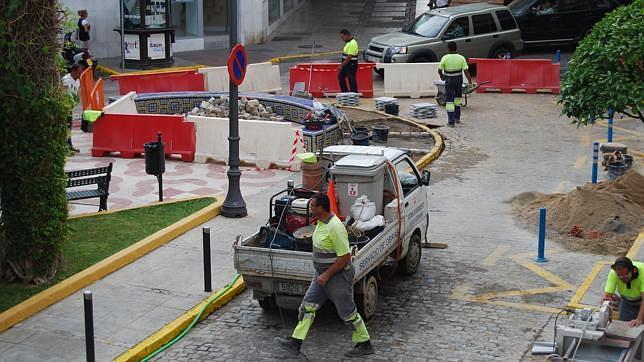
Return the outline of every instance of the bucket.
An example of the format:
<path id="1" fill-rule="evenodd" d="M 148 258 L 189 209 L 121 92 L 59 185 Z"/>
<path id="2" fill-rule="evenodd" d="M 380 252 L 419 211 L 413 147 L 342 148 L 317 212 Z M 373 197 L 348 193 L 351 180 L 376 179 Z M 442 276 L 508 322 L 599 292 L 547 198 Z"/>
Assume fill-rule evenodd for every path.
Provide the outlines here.
<path id="1" fill-rule="evenodd" d="M 608 176 L 609 180 L 614 180 L 624 175 L 625 171 L 628 169 L 628 165 L 624 163 L 615 163 L 611 164 L 607 165 L 608 172 Z"/>
<path id="2" fill-rule="evenodd" d="M 352 133 L 351 138 L 353 145 L 364 146 L 369 146 L 369 137 L 368 133 L 364 132 L 356 132 Z"/>
<path id="3" fill-rule="evenodd" d="M 353 133 L 366 133 L 368 136 L 370 132 L 369 128 L 365 127 L 355 127 Z"/>
<path id="4" fill-rule="evenodd" d="M 388 139 L 388 137 L 389 127 L 385 125 L 375 125 L 377 126 L 373 126 L 373 138 L 374 142 L 379 142 L 386 143 Z"/>
<path id="5" fill-rule="evenodd" d="M 325 170 L 323 166 L 323 162 L 318 162 L 314 163 L 302 163 L 302 178 L 303 186 L 305 189 L 317 191 L 322 191 L 322 187 L 324 183 Z"/>
<path id="6" fill-rule="evenodd" d="M 384 109 L 385 113 L 397 116 L 398 114 L 399 116 L 399 105 L 397 104 L 385 104 Z"/>

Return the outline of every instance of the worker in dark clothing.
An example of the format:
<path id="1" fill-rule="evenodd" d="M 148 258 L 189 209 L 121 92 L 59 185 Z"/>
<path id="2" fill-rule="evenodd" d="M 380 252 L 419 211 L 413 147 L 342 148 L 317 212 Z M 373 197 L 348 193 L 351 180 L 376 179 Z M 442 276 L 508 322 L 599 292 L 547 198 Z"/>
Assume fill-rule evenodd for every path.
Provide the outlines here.
<path id="1" fill-rule="evenodd" d="M 356 93 L 358 92 L 356 79 L 356 75 L 358 68 L 358 57 L 359 49 L 357 41 L 353 38 L 348 30 L 342 29 L 340 32 L 342 39 L 345 43 L 342 56 L 342 63 L 337 69 L 339 72 L 338 78 L 340 83 L 341 92 L 346 92 L 350 91 Z M 349 83 L 349 89 L 346 84 L 347 78 Z"/>
<path id="2" fill-rule="evenodd" d="M 439 64 L 438 71 L 440 78 L 445 81 L 446 108 L 448 116 L 448 126 L 453 127 L 455 124 L 460 122 L 462 95 L 463 72 L 471 85 L 472 83 L 471 77 L 468 70 L 468 65 L 466 59 L 461 55 L 456 52 L 457 46 L 455 42 L 447 42 L 449 53 L 443 56 Z"/>

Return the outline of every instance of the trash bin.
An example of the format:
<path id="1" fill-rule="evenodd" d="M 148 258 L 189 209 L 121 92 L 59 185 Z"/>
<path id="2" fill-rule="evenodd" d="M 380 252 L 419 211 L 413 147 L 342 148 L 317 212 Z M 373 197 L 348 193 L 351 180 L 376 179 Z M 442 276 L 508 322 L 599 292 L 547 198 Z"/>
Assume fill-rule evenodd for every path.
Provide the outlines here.
<path id="1" fill-rule="evenodd" d="M 165 165 L 164 144 L 161 142 L 158 141 L 154 142 L 148 142 L 144 144 L 144 148 L 145 168 L 147 174 L 154 175 L 162 175 L 165 171 Z"/>

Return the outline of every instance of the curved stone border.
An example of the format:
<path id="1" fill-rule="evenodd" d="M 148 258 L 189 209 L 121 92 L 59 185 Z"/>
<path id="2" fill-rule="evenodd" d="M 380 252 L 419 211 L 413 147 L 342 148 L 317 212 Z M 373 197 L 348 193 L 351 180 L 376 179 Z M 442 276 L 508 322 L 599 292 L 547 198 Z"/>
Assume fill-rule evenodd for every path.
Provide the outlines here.
<path id="1" fill-rule="evenodd" d="M 130 246 L 52 286 L 0 314 L 0 333 L 24 320 L 96 281 L 101 279 L 172 240 L 184 233 L 213 218 L 219 214 L 224 197 L 216 197 L 214 203 L 137 242 Z M 166 204 L 162 202 L 140 207 L 145 208 Z M 99 214 L 93 213 L 75 217 L 91 217 Z M 166 203 L 174 203 L 185 200 L 174 200 Z M 114 210 L 108 213 L 115 213 L 123 210 Z"/>
<path id="2" fill-rule="evenodd" d="M 419 160 L 416 163 L 416 167 L 421 170 L 428 166 L 432 162 L 436 160 L 441 154 L 444 149 L 444 144 L 443 139 L 440 133 L 424 125 L 411 120 L 379 111 L 367 109 L 362 107 L 348 106 L 337 106 L 340 108 L 351 109 L 374 113 L 387 118 L 392 118 L 408 124 L 413 125 L 430 134 L 434 140 L 435 143 L 433 148 Z"/>

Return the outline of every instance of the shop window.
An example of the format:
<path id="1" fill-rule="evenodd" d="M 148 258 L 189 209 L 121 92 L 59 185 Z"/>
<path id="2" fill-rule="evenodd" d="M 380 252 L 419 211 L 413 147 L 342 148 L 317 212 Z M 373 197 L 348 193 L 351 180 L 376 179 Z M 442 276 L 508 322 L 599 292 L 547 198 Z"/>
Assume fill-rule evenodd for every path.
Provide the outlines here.
<path id="1" fill-rule="evenodd" d="M 176 30 L 176 35 L 180 37 L 189 36 L 197 36 L 200 34 L 198 25 L 199 17 L 199 10 L 197 0 L 172 0 L 172 23 Z"/>
<path id="2" fill-rule="evenodd" d="M 268 12 L 269 24 L 271 24 L 278 20 L 281 16 L 281 0 L 269 0 L 268 3 Z"/>

